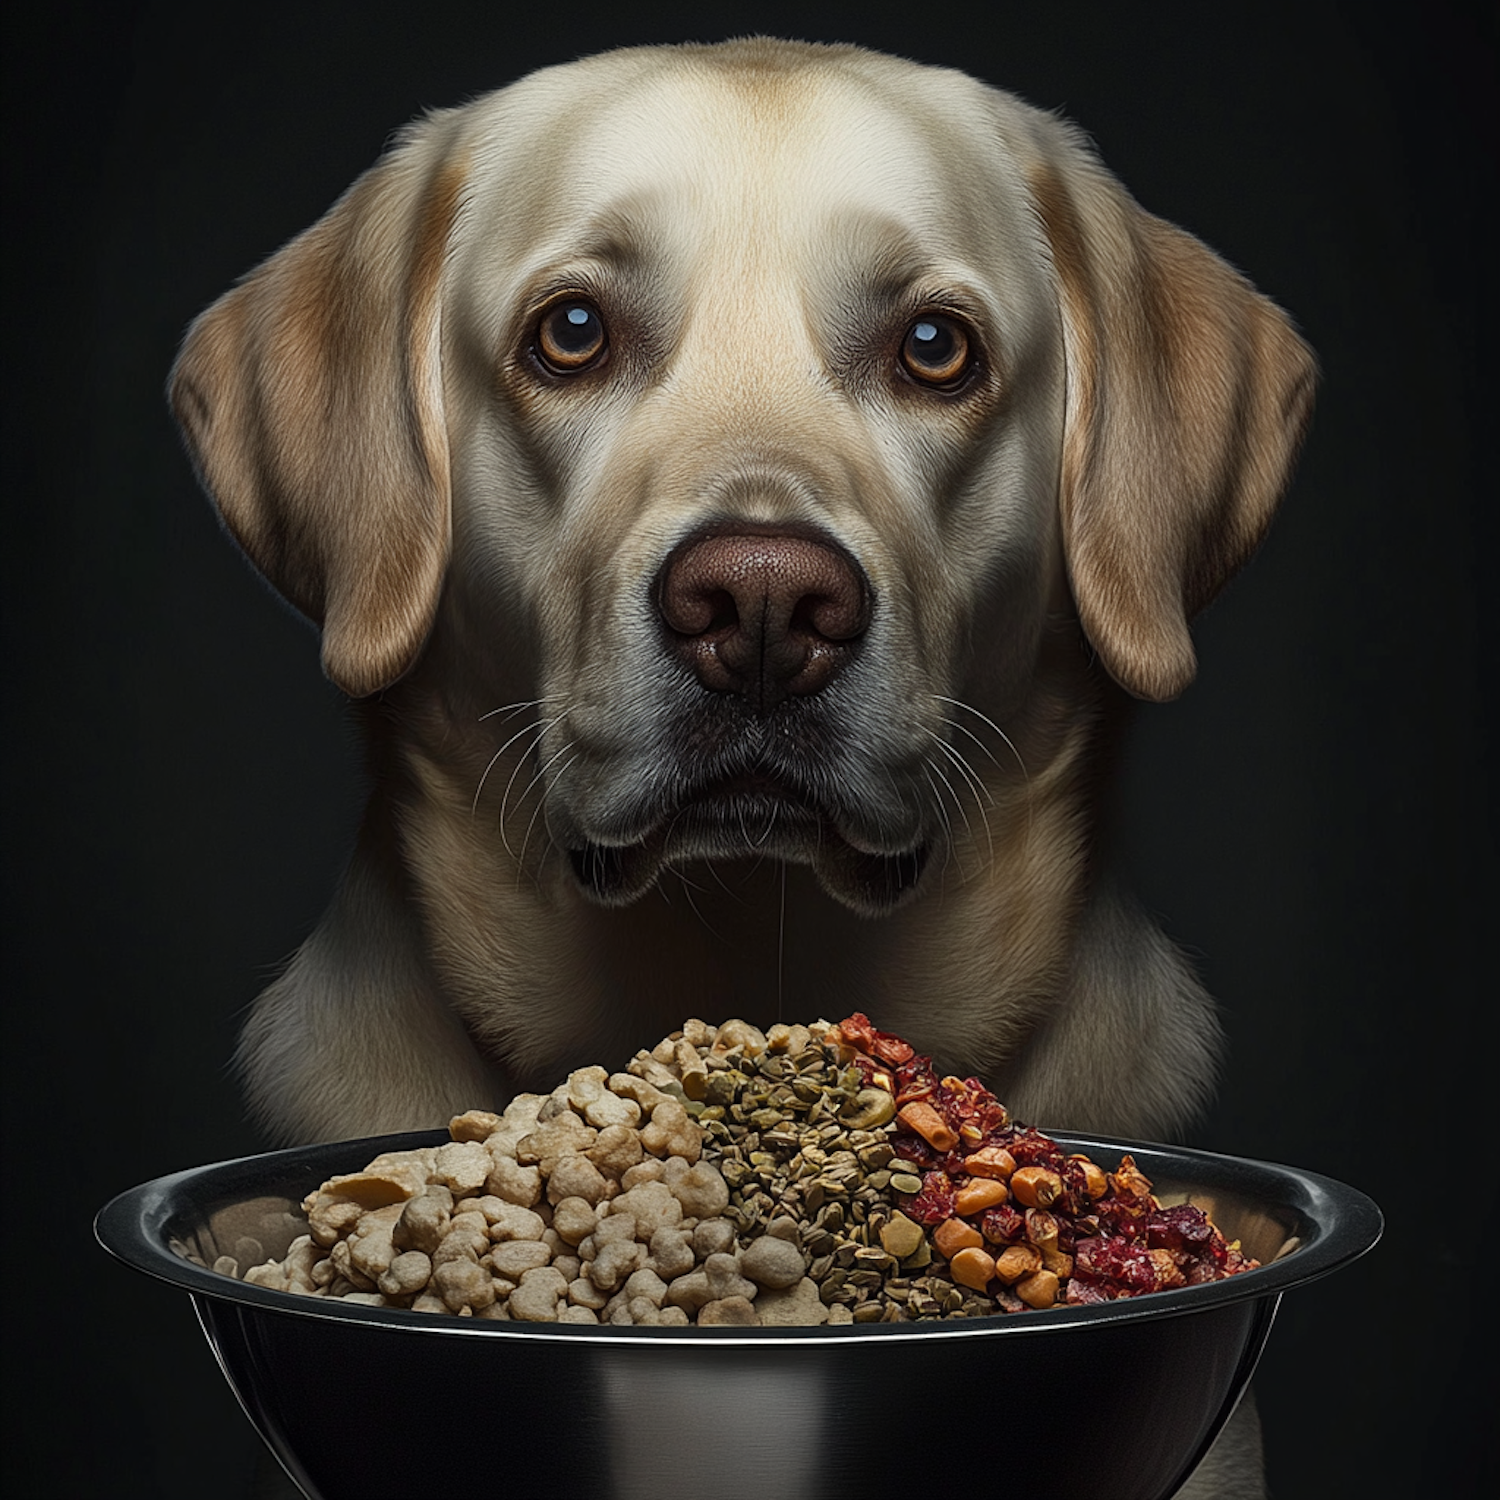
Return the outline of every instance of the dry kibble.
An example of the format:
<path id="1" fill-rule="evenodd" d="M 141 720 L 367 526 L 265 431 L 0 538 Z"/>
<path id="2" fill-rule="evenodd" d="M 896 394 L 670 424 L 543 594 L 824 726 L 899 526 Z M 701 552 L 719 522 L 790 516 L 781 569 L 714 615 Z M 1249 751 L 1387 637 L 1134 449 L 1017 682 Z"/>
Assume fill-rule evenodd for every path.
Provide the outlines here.
<path id="1" fill-rule="evenodd" d="M 648 1265 L 666 1283 L 693 1269 L 697 1259 L 695 1252 L 696 1231 L 691 1233 L 672 1226 L 663 1226 L 651 1235 L 649 1242 Z M 715 1244 L 714 1249 L 723 1249 L 733 1244 L 733 1231 L 730 1225 L 727 1244 Z"/>
<path id="2" fill-rule="evenodd" d="M 393 1233 L 393 1242 L 398 1249 L 418 1249 L 430 1254 L 435 1251 L 447 1228 L 453 1203 L 451 1191 L 444 1186 L 435 1190 L 430 1186 L 421 1196 L 412 1198 L 404 1207 Z"/>
<path id="3" fill-rule="evenodd" d="M 548 1227 L 541 1215 L 534 1210 L 503 1202 L 493 1220 L 487 1222 L 486 1226 L 488 1238 L 492 1241 L 498 1243 L 511 1239 L 522 1240 L 543 1240 Z"/>
<path id="4" fill-rule="evenodd" d="M 712 1163 L 700 1160 L 674 1182 L 669 1168 L 668 1179 L 670 1190 L 680 1203 L 685 1216 L 703 1219 L 721 1214 L 729 1203 L 729 1189 L 721 1173 Z"/>
<path id="5" fill-rule="evenodd" d="M 580 1067 L 548 1094 L 517 1095 L 501 1114 L 475 1109 L 453 1117 L 447 1144 L 382 1154 L 360 1171 L 332 1178 L 303 1201 L 309 1225 L 280 1262 L 265 1260 L 261 1242 L 245 1237 L 221 1249 L 215 1268 L 278 1291 L 486 1319 L 636 1326 L 862 1324 L 1049 1307 L 1214 1279 L 1252 1267 L 1193 1207 L 1162 1209 L 1129 1156 L 1111 1173 L 1018 1125 L 976 1079 L 939 1078 L 911 1046 L 855 1015 L 837 1026 L 690 1022 L 619 1072 Z M 1121 1251 L 1105 1246 L 1123 1213 L 1163 1215 L 1151 1226 L 1177 1248 L 1134 1257 L 1129 1285 L 1112 1275 Z"/>
<path id="6" fill-rule="evenodd" d="M 552 1322 L 558 1319 L 559 1303 L 567 1291 L 567 1284 L 560 1272 L 550 1266 L 544 1266 L 526 1272 L 516 1290 L 511 1293 L 508 1304 L 511 1317 L 521 1321 L 540 1322 Z"/>
<path id="7" fill-rule="evenodd" d="M 520 1206 L 530 1208 L 540 1201 L 543 1192 L 540 1167 L 536 1165 L 523 1166 L 510 1157 L 496 1157 L 491 1154 L 492 1168 L 484 1185 L 486 1194 Z"/>
<path id="8" fill-rule="evenodd" d="M 465 1259 L 454 1259 L 435 1265 L 432 1276 L 433 1286 L 450 1311 L 457 1312 L 464 1307 L 474 1308 L 487 1306 L 495 1300 L 495 1288 L 490 1274 L 475 1262 Z"/>
<path id="9" fill-rule="evenodd" d="M 486 1256 L 493 1274 L 508 1280 L 519 1282 L 526 1272 L 550 1263 L 551 1255 L 546 1246 L 536 1241 L 512 1240 L 496 1246 Z"/>
<path id="10" fill-rule="evenodd" d="M 699 1311 L 697 1321 L 700 1326 L 756 1326 L 759 1321 L 753 1303 L 743 1296 L 733 1296 L 712 1301 L 704 1305 Z"/>
<path id="11" fill-rule="evenodd" d="M 665 1182 L 648 1182 L 632 1187 L 618 1196 L 611 1202 L 611 1216 L 628 1213 L 635 1221 L 638 1234 L 648 1241 L 659 1228 L 676 1226 L 683 1218 L 682 1204 Z"/>
<path id="12" fill-rule="evenodd" d="M 607 1179 L 595 1164 L 587 1156 L 575 1153 L 569 1153 L 558 1157 L 548 1178 L 546 1193 L 548 1202 L 555 1205 L 564 1198 L 580 1198 L 591 1204 L 598 1204 L 606 1195 L 608 1187 Z"/>
<path id="13" fill-rule="evenodd" d="M 559 1200 L 554 1209 L 552 1226 L 565 1243 L 575 1246 L 594 1232 L 598 1219 L 594 1205 L 584 1198 L 570 1197 Z"/>
<path id="14" fill-rule="evenodd" d="M 502 1128 L 503 1122 L 502 1117 L 489 1111 L 472 1110 L 454 1117 L 449 1124 L 449 1134 L 454 1142 L 483 1142 Z"/>
<path id="15" fill-rule="evenodd" d="M 701 1154 L 702 1132 L 691 1120 L 682 1104 L 669 1097 L 653 1109 L 650 1123 L 641 1131 L 641 1144 L 646 1151 L 658 1157 L 679 1157 L 690 1163 L 696 1162 Z"/>
<path id="16" fill-rule="evenodd" d="M 734 1247 L 736 1237 L 734 1225 L 726 1218 L 702 1220 L 692 1232 L 692 1248 L 698 1260 L 705 1260 L 712 1254 L 729 1252 Z"/>
<path id="17" fill-rule="evenodd" d="M 807 1262 L 797 1246 L 783 1239 L 766 1235 L 755 1240 L 739 1254 L 739 1268 L 743 1275 L 759 1285 L 775 1289 L 783 1289 L 794 1285 L 802 1279 L 807 1269 Z"/>
<path id="18" fill-rule="evenodd" d="M 437 1150 L 433 1173 L 434 1178 L 459 1196 L 466 1196 L 482 1189 L 492 1169 L 493 1162 L 485 1146 L 479 1141 L 449 1142 Z"/>
<path id="19" fill-rule="evenodd" d="M 378 1281 L 379 1290 L 388 1298 L 397 1299 L 408 1297 L 420 1292 L 426 1287 L 432 1275 L 433 1268 L 430 1257 L 418 1250 L 410 1250 L 396 1255 Z"/>

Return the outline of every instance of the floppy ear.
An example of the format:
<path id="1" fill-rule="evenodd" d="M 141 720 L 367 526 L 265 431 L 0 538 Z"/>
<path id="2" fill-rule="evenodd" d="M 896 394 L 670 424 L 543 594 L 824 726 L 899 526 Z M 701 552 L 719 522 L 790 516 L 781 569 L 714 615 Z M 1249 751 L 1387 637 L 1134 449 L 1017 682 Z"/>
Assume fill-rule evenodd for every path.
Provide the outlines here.
<path id="1" fill-rule="evenodd" d="M 1109 674 L 1136 696 L 1161 702 L 1177 696 L 1195 677 L 1196 660 L 1186 622 L 1218 592 L 1262 540 L 1286 484 L 1309 417 L 1316 376 L 1315 359 L 1280 310 L 1192 236 L 1142 210 L 1084 147 L 1070 138 L 1067 149 L 1031 169 L 1031 189 L 1054 257 L 1061 299 L 1068 385 L 1061 485 L 1061 524 L 1070 579 L 1082 626 Z"/>
<path id="2" fill-rule="evenodd" d="M 261 572 L 292 604 L 323 627 L 323 669 L 335 683 L 356 698 L 381 690 L 411 666 L 431 627 L 450 549 L 450 489 L 440 350 L 442 269 L 465 178 L 462 164 L 435 147 L 436 126 L 420 127 L 356 182 L 326 216 L 245 278 L 192 324 L 171 376 L 168 393 L 202 480 L 229 530 Z"/>

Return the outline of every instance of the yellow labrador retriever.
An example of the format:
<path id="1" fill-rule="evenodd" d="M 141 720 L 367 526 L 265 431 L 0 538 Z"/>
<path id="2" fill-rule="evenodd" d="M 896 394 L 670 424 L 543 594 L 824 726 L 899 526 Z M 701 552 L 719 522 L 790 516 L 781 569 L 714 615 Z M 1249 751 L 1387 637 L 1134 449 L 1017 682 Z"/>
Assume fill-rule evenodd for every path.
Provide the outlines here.
<path id="1" fill-rule="evenodd" d="M 324 922 L 252 1011 L 241 1055 L 253 1107 L 284 1138 L 335 1137 L 438 1122 L 597 1059 L 615 1065 L 690 1015 L 798 1020 L 861 1008 L 958 1069 L 979 1071 L 1026 1120 L 1130 1135 L 1169 1136 L 1204 1099 L 1219 1045 L 1212 1007 L 1185 961 L 1099 867 L 1094 830 L 1102 765 L 1126 697 L 1169 700 L 1195 675 L 1188 621 L 1258 545 L 1283 489 L 1310 407 L 1315 364 L 1281 312 L 1199 242 L 1141 210 L 1069 125 L 964 76 L 854 49 L 759 40 L 618 52 L 546 71 L 413 127 L 327 214 L 196 320 L 174 371 L 171 395 L 204 483 L 249 559 L 321 629 L 325 670 L 360 705 L 374 788 L 354 859 Z"/>
<path id="2" fill-rule="evenodd" d="M 760 40 L 624 51 L 553 69 L 413 126 L 331 211 L 196 320 L 174 371 L 171 395 L 206 487 L 254 565 L 321 629 L 325 670 L 360 705 L 374 787 L 354 858 L 324 922 L 253 1009 L 240 1054 L 253 1108 L 280 1136 L 305 1140 L 430 1125 L 597 1060 L 614 1066 L 691 1015 L 797 1020 L 863 1009 L 958 1070 L 983 1074 L 1023 1120 L 1158 1139 L 1179 1128 L 1211 1086 L 1219 1040 L 1211 1003 L 1183 958 L 1100 867 L 1094 830 L 1101 772 L 1127 696 L 1169 700 L 1195 675 L 1188 622 L 1258 545 L 1283 489 L 1310 407 L 1315 364 L 1283 315 L 1199 242 L 1138 208 L 1071 126 L 966 77 L 863 51 Z M 1253 1439 L 1231 1429 L 1197 1494 L 1259 1494 Z"/>

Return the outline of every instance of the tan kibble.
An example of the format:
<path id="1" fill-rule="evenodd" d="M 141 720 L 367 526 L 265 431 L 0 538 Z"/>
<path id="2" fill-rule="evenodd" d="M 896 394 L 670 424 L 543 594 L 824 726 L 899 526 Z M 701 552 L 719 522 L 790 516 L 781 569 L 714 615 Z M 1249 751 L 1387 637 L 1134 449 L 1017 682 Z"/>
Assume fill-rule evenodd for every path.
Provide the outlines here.
<path id="1" fill-rule="evenodd" d="M 665 1162 L 655 1157 L 647 1157 L 640 1162 L 627 1170 L 621 1178 L 621 1188 L 627 1191 L 645 1182 L 661 1182 L 665 1176 Z"/>
<path id="2" fill-rule="evenodd" d="M 454 1259 L 433 1265 L 432 1281 L 434 1290 L 440 1295 L 450 1311 L 456 1312 L 465 1307 L 472 1309 L 486 1307 L 495 1300 L 495 1289 L 489 1272 L 475 1262 L 465 1259 Z"/>
<path id="3" fill-rule="evenodd" d="M 684 1215 L 681 1203 L 665 1182 L 644 1182 L 617 1196 L 611 1203 L 611 1215 L 629 1214 L 637 1226 L 639 1235 L 647 1241 L 662 1227 L 671 1227 L 680 1223 Z"/>
<path id="4" fill-rule="evenodd" d="M 658 1157 L 676 1156 L 691 1163 L 696 1162 L 701 1154 L 703 1134 L 699 1127 L 690 1119 L 683 1105 L 674 1099 L 667 1098 L 653 1110 L 650 1123 L 641 1131 L 641 1143 L 645 1150 Z"/>
<path id="5" fill-rule="evenodd" d="M 665 1282 L 669 1282 L 693 1269 L 696 1262 L 693 1234 L 676 1227 L 667 1226 L 658 1229 L 650 1236 L 647 1263 Z M 734 1243 L 732 1230 L 729 1244 Z M 721 1245 L 717 1249 L 727 1248 Z"/>
<path id="6" fill-rule="evenodd" d="M 637 1104 L 641 1109 L 643 1117 L 649 1117 L 650 1112 L 668 1096 L 656 1085 L 629 1072 L 622 1072 L 611 1075 L 608 1081 L 610 1091 Z"/>
<path id="7" fill-rule="evenodd" d="M 699 1052 L 685 1037 L 677 1043 L 674 1051 L 673 1066 L 680 1080 L 683 1091 L 690 1100 L 701 1100 L 705 1097 L 707 1085 L 707 1066 Z"/>
<path id="8" fill-rule="evenodd" d="M 592 1204 L 597 1204 L 606 1196 L 607 1180 L 597 1166 L 585 1155 L 569 1153 L 558 1157 L 548 1178 L 546 1192 L 548 1202 L 555 1205 L 563 1199 L 572 1197 L 581 1198 Z"/>
<path id="9" fill-rule="evenodd" d="M 393 1244 L 393 1231 L 405 1205 L 393 1205 L 363 1215 L 349 1238 L 351 1262 L 364 1275 L 376 1280 L 387 1270 L 397 1252 Z"/>
<path id="10" fill-rule="evenodd" d="M 432 1264 L 430 1259 L 423 1251 L 405 1251 L 394 1257 L 386 1271 L 380 1277 L 378 1283 L 379 1290 L 387 1297 L 397 1301 L 421 1292 L 427 1286 L 432 1274 Z"/>
<path id="11" fill-rule="evenodd" d="M 567 1290 L 567 1284 L 560 1272 L 549 1265 L 526 1272 L 519 1286 L 510 1296 L 508 1305 L 512 1318 L 522 1321 L 549 1322 L 558 1320 L 559 1302 Z"/>
<path id="12" fill-rule="evenodd" d="M 544 1176 L 549 1176 L 557 1159 L 565 1154 L 583 1153 L 595 1144 L 598 1132 L 570 1110 L 565 1109 L 519 1141 L 517 1145 L 516 1158 L 522 1165 L 538 1164 Z"/>
<path id="13" fill-rule="evenodd" d="M 606 1178 L 618 1181 L 629 1169 L 642 1161 L 644 1154 L 638 1131 L 628 1124 L 617 1124 L 602 1128 L 595 1143 L 586 1153 L 587 1157 Z"/>
<path id="14" fill-rule="evenodd" d="M 711 1255 L 731 1252 L 735 1244 L 737 1230 L 729 1219 L 717 1218 L 702 1221 L 693 1229 L 691 1242 L 694 1253 L 699 1260 L 705 1260 Z"/>
<path id="15" fill-rule="evenodd" d="M 579 1276 L 570 1282 L 567 1289 L 568 1300 L 573 1305 L 587 1308 L 597 1313 L 605 1308 L 610 1298 L 610 1293 L 596 1286 L 586 1277 Z"/>
<path id="16" fill-rule="evenodd" d="M 734 1296 L 709 1302 L 700 1309 L 697 1319 L 698 1326 L 758 1326 L 759 1322 L 753 1303 L 743 1296 Z"/>
<path id="17" fill-rule="evenodd" d="M 492 1273 L 496 1276 L 518 1283 L 527 1271 L 549 1264 L 551 1256 L 546 1246 L 536 1241 L 511 1240 L 492 1248 L 486 1256 Z"/>
<path id="18" fill-rule="evenodd" d="M 476 1141 L 449 1142 L 438 1149 L 431 1178 L 449 1188 L 459 1198 L 482 1190 L 492 1168 L 492 1158 L 483 1143 Z"/>
<path id="19" fill-rule="evenodd" d="M 541 1200 L 542 1192 L 541 1170 L 537 1165 L 523 1166 L 510 1157 L 496 1157 L 491 1154 L 492 1168 L 485 1184 L 486 1193 L 522 1207 L 531 1207 Z"/>
<path id="20" fill-rule="evenodd" d="M 731 1019 L 723 1023 L 718 1029 L 709 1049 L 720 1056 L 738 1047 L 746 1057 L 759 1057 L 768 1050 L 768 1036 L 757 1027 L 741 1019 Z"/>
<path id="21" fill-rule="evenodd" d="M 571 1197 L 560 1200 L 554 1208 L 552 1226 L 565 1243 L 574 1247 L 593 1233 L 598 1220 L 595 1206 L 583 1198 Z"/>
<path id="22" fill-rule="evenodd" d="M 666 1180 L 670 1190 L 678 1200 L 686 1217 L 703 1218 L 716 1216 L 722 1213 L 729 1203 L 729 1188 L 718 1168 L 711 1163 L 700 1159 L 678 1178 L 669 1168 Z"/>
<path id="23" fill-rule="evenodd" d="M 489 1111 L 471 1110 L 450 1119 L 449 1128 L 450 1137 L 457 1142 L 483 1142 L 502 1128 L 502 1117 Z"/>
<path id="24" fill-rule="evenodd" d="M 351 1200 L 320 1193 L 313 1198 L 309 1213 L 309 1225 L 311 1236 L 322 1247 L 329 1248 L 352 1228 L 363 1211 L 359 1204 Z"/>
<path id="25" fill-rule="evenodd" d="M 243 1279 L 246 1283 L 277 1291 L 286 1291 L 288 1287 L 288 1279 L 280 1263 L 272 1260 L 261 1265 L 250 1267 L 245 1273 Z"/>
<path id="26" fill-rule="evenodd" d="M 453 1218 L 442 1238 L 431 1253 L 434 1266 L 460 1259 L 475 1261 L 489 1249 L 489 1240 L 486 1224 L 482 1214 L 460 1214 Z"/>
<path id="27" fill-rule="evenodd" d="M 612 1291 L 620 1287 L 629 1276 L 643 1265 L 646 1253 L 645 1247 L 632 1239 L 607 1243 L 597 1248 L 597 1252 L 586 1268 L 585 1275 L 603 1290 Z"/>

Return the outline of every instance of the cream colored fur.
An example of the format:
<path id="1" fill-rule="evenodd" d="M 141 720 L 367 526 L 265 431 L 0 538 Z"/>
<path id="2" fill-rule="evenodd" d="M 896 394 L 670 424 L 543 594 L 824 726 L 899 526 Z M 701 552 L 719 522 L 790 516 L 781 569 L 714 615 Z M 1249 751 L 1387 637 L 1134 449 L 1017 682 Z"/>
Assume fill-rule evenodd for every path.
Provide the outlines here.
<path id="1" fill-rule="evenodd" d="M 1139 209 L 1071 126 L 966 77 L 848 48 L 749 40 L 716 47 L 639 48 L 549 70 L 413 126 L 321 221 L 244 280 L 194 323 L 172 378 L 173 403 L 226 526 L 272 583 L 321 627 L 326 672 L 360 702 L 375 788 L 355 856 L 323 924 L 251 1012 L 240 1057 L 253 1109 L 280 1138 L 331 1138 L 433 1124 L 594 1060 L 616 1066 L 690 1015 L 796 1020 L 863 1009 L 959 1071 L 982 1073 L 1020 1117 L 1047 1126 L 1169 1138 L 1206 1099 L 1220 1047 L 1213 1007 L 1184 958 L 1099 866 L 1097 793 L 1126 697 L 1171 698 L 1196 671 L 1187 622 L 1254 550 L 1281 495 L 1309 409 L 1315 366 L 1283 315 L 1199 242 Z M 811 840 L 769 820 L 732 849 L 675 848 L 642 807 L 671 822 L 673 789 L 693 773 L 684 716 L 703 689 L 665 661 L 649 583 L 680 539 L 726 515 L 764 529 L 816 528 L 859 561 L 876 601 L 868 634 L 817 710 L 840 726 L 809 770 L 842 810 Z M 981 353 L 977 378 L 955 395 L 899 380 L 894 353 L 914 315 L 935 307 L 964 321 Z M 579 378 L 549 377 L 533 356 L 538 316 L 561 295 L 587 297 L 609 327 L 608 364 Z M 916 889 L 878 912 L 850 871 L 919 844 L 930 853 Z M 566 856 L 578 846 L 635 848 L 632 880 L 603 904 L 587 897 Z M 1259 1493 L 1243 1458 L 1237 1473 L 1194 1493 Z"/>

